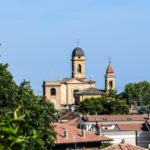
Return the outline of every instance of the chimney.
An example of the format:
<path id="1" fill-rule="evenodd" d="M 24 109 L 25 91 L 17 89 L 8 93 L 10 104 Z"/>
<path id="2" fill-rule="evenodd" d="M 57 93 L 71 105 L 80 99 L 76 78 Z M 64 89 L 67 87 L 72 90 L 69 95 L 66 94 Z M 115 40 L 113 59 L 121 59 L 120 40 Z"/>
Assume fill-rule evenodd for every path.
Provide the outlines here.
<path id="1" fill-rule="evenodd" d="M 90 120 L 89 119 L 89 111 L 87 115 L 86 113 L 86 121 Z"/>
<path id="2" fill-rule="evenodd" d="M 121 144 L 125 144 L 125 139 L 122 139 Z"/>
<path id="3" fill-rule="evenodd" d="M 101 134 L 102 130 L 101 132 L 101 127 L 98 127 L 98 135 L 100 135 L 101 136 L 102 132 Z"/>
<path id="4" fill-rule="evenodd" d="M 84 129 L 80 130 L 82 131 L 82 135 L 81 135 L 84 139 L 85 137 L 85 130 Z"/>
<path id="5" fill-rule="evenodd" d="M 148 112 L 148 119 L 150 119 L 150 112 Z"/>
<path id="6" fill-rule="evenodd" d="M 68 130 L 66 128 L 64 131 L 64 138 L 67 139 L 68 139 Z"/>

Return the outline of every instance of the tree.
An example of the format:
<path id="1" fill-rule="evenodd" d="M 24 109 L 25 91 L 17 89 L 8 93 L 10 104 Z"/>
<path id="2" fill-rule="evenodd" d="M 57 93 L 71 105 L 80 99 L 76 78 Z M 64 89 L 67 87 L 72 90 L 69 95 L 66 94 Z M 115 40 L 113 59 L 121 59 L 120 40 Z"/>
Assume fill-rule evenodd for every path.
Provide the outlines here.
<path id="1" fill-rule="evenodd" d="M 84 114 L 88 113 L 91 114 L 128 114 L 129 112 L 129 111 L 128 107 L 124 101 L 117 98 L 117 92 L 115 91 L 109 91 L 108 93 L 104 93 L 101 97 L 95 98 L 91 98 L 83 100 L 85 101 L 80 102 L 79 107 L 79 111 Z"/>
<path id="2" fill-rule="evenodd" d="M 102 99 L 98 98 L 91 98 L 89 99 L 85 99 L 84 101 L 80 102 L 79 107 L 79 111 L 84 114 L 88 113 L 93 114 L 97 114 L 95 113 L 99 114 L 102 113 L 104 108 L 103 107 L 102 103 L 99 101 Z"/>
<path id="3" fill-rule="evenodd" d="M 16 99 L 18 92 L 18 87 L 16 83 L 14 82 L 13 77 L 9 71 L 7 70 L 8 66 L 8 64 L 0 64 L 0 104 L 1 110 L 0 108 L 0 113 L 5 113 L 7 111 L 11 110 L 17 105 L 17 101 Z"/>
<path id="4" fill-rule="evenodd" d="M 139 113 L 142 114 L 150 114 L 150 105 L 146 105 L 148 106 L 141 106 L 139 110 Z"/>
<path id="5" fill-rule="evenodd" d="M 20 132 L 22 137 L 28 137 L 28 139 L 32 139 L 32 141 L 24 142 L 20 142 L 21 146 L 23 146 L 25 150 L 26 149 L 51 149 L 54 144 L 56 132 L 55 134 L 54 129 L 52 123 L 54 119 L 55 108 L 54 110 L 54 105 L 46 100 L 45 98 L 35 95 L 32 89 L 31 88 L 30 83 L 26 81 L 23 81 L 19 86 L 14 82 L 13 77 L 9 71 L 8 70 L 8 64 L 0 64 L 0 112 L 1 116 L 0 121 L 0 127 L 1 131 L 4 131 L 4 129 L 6 129 L 5 131 L 12 131 L 17 129 L 19 126 Z M 6 148 L 6 146 L 10 146 L 8 138 L 4 138 L 6 139 L 5 143 L 1 142 L 7 133 L 8 132 L 1 132 L 4 134 L 0 137 L 0 145 L 6 149 L 10 148 L 13 149 L 15 148 L 11 147 Z M 15 119 L 14 112 L 16 112 L 16 109 L 19 116 L 23 116 L 21 121 L 16 123 L 14 120 Z M 16 135 L 14 134 L 15 138 L 12 138 L 12 141 L 15 142 L 15 140 L 19 138 L 20 134 L 17 133 Z M 38 135 L 38 139 L 35 140 L 32 138 L 35 134 Z M 38 141 L 41 141 L 41 145 L 40 147 Z M 31 128 L 26 128 L 29 127 Z"/>
<path id="6" fill-rule="evenodd" d="M 121 94 L 121 98 L 125 99 L 128 105 L 138 105 L 138 106 L 142 105 L 146 105 L 150 104 L 150 83 L 146 81 L 141 81 L 143 82 L 134 83 L 130 83 L 126 85 L 124 90 Z"/>
<path id="7" fill-rule="evenodd" d="M 29 125 L 25 118 L 26 116 L 25 111 L 24 113 L 23 108 L 20 104 L 16 109 L 13 115 L 13 117 L 1 115 L 1 119 L 0 126 L 1 127 L 0 132 L 0 149 L 2 150 L 9 149 L 7 150 L 15 149 L 19 150 L 20 149 L 24 150 L 27 149 L 43 149 L 44 147 L 44 143 L 39 134 L 41 132 L 37 132 L 33 126 Z"/>

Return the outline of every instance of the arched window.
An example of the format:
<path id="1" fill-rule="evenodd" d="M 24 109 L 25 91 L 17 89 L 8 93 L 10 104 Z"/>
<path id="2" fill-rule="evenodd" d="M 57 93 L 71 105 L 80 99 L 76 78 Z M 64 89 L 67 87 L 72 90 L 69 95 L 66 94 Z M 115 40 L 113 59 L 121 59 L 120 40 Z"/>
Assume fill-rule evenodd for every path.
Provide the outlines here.
<path id="1" fill-rule="evenodd" d="M 113 81 L 109 81 L 109 88 L 112 89 L 113 87 Z"/>
<path id="2" fill-rule="evenodd" d="M 50 90 L 51 96 L 56 96 L 56 90 L 57 89 L 53 88 Z"/>
<path id="3" fill-rule="evenodd" d="M 77 67 L 77 72 L 80 73 L 81 73 L 81 65 L 79 63 Z"/>

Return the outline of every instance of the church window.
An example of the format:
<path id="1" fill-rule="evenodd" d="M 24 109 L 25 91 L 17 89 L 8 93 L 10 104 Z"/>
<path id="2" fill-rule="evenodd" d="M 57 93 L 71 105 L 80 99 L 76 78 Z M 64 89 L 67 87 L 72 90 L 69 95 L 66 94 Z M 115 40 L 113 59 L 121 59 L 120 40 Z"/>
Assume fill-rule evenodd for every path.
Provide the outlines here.
<path id="1" fill-rule="evenodd" d="M 56 89 L 54 88 L 52 88 L 50 92 L 51 92 L 51 96 L 56 96 Z"/>
<path id="2" fill-rule="evenodd" d="M 109 86 L 111 90 L 113 87 L 113 81 L 109 81 Z"/>
<path id="3" fill-rule="evenodd" d="M 77 72 L 80 73 L 81 73 L 81 65 L 79 63 L 77 67 Z"/>

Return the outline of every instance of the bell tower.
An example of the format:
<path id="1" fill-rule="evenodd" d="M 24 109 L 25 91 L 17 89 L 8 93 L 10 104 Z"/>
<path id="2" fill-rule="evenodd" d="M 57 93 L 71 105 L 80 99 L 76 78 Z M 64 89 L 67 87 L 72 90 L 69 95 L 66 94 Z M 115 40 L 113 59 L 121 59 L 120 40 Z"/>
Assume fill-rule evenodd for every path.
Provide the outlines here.
<path id="1" fill-rule="evenodd" d="M 72 60 L 71 58 L 72 64 L 72 78 L 75 78 L 84 80 L 85 78 L 85 56 L 83 51 L 80 47 L 78 42 L 77 45 L 77 47 L 73 50 L 72 55 Z"/>
<path id="2" fill-rule="evenodd" d="M 109 64 L 106 71 L 105 80 L 105 88 L 106 92 L 110 90 L 115 90 L 116 88 L 116 87 L 115 83 L 116 85 L 115 80 L 115 76 L 111 63 L 110 58 L 109 60 Z"/>

